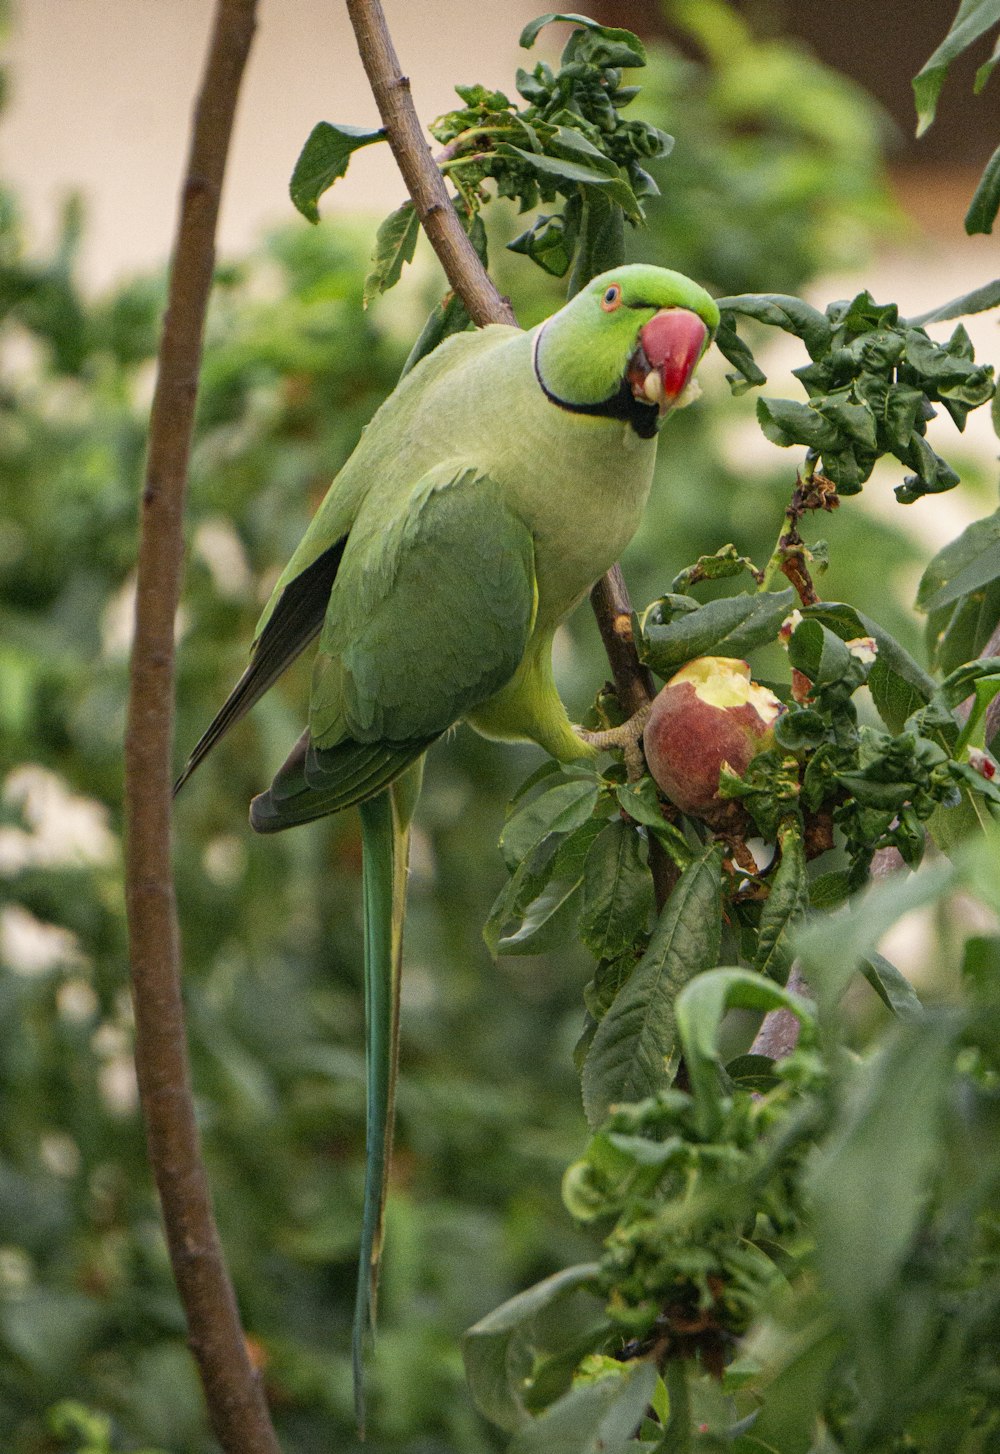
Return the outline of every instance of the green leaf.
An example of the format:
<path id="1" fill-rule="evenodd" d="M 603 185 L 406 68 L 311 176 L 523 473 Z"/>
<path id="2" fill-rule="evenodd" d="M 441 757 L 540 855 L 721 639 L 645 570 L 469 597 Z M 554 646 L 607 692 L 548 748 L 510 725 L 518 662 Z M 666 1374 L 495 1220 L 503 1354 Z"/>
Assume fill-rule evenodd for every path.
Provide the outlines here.
<path id="1" fill-rule="evenodd" d="M 632 946 L 645 931 L 653 905 L 652 879 L 640 851 L 640 839 L 637 831 L 618 818 L 605 826 L 590 847 L 586 860 L 584 876 L 584 895 L 580 937 L 598 960 L 614 959 Z"/>
<path id="2" fill-rule="evenodd" d="M 583 161 L 546 154 L 537 154 L 505 142 L 496 148 L 499 155 L 515 155 L 539 173 L 585 186 L 598 188 L 620 207 L 631 221 L 640 221 L 643 215 L 640 205 L 624 175 L 613 161 L 596 152 L 594 158 Z"/>
<path id="3" fill-rule="evenodd" d="M 820 357 L 828 350 L 832 333 L 831 324 L 824 314 L 797 297 L 780 294 L 744 294 L 718 298 L 717 303 L 721 313 L 746 316 L 768 325 L 777 327 L 802 339 L 811 357 Z"/>
<path id="4" fill-rule="evenodd" d="M 975 288 L 948 302 L 942 302 L 939 308 L 934 308 L 928 313 L 922 313 L 918 318 L 906 318 L 911 327 L 923 327 L 923 323 L 945 323 L 951 318 L 967 318 L 972 313 L 983 313 L 1000 306 L 1000 278 L 994 278 L 992 282 L 985 282 L 981 288 Z"/>
<path id="5" fill-rule="evenodd" d="M 457 292 L 449 292 L 431 313 L 403 366 L 400 377 L 405 376 L 420 360 L 431 352 L 447 337 L 453 333 L 465 331 L 471 324 L 470 317 Z M 458 212 L 482 265 L 487 268 L 487 237 L 482 219 L 477 212 L 470 217 Z"/>
<path id="6" fill-rule="evenodd" d="M 751 387 L 761 386 L 766 383 L 766 376 L 758 366 L 749 347 L 740 337 L 727 317 L 723 314 L 715 338 L 715 345 L 727 360 L 733 365 L 737 372 L 726 376 L 735 395 L 743 394 Z"/>
<path id="7" fill-rule="evenodd" d="M 511 934 L 501 936 L 497 942 L 495 953 L 500 956 L 531 955 L 549 952 L 558 947 L 574 932 L 581 907 L 580 898 L 583 876 L 582 868 L 579 873 L 570 877 L 554 874 L 539 895 L 528 906 L 524 912 L 519 927 Z"/>
<path id="8" fill-rule="evenodd" d="M 383 220 L 378 229 L 371 260 L 372 265 L 364 281 L 363 306 L 367 307 L 375 297 L 387 291 L 399 281 L 403 265 L 412 260 L 420 229 L 417 215 L 413 202 L 408 200 Z"/>
<path id="9" fill-rule="evenodd" d="M 1000 509 L 991 515 L 971 524 L 953 541 L 939 551 L 926 568 L 918 589 L 916 602 L 918 609 L 927 612 L 934 611 L 992 583 L 1000 577 Z"/>
<path id="10" fill-rule="evenodd" d="M 665 905 L 646 952 L 599 1025 L 583 1068 L 584 1106 L 591 1126 L 599 1124 L 615 1102 L 641 1100 L 670 1084 L 678 1062 L 673 1002 L 686 981 L 715 964 L 721 940 L 720 900 L 721 846 L 713 844 L 695 858 L 679 879 Z"/>
<path id="11" fill-rule="evenodd" d="M 853 659 L 843 640 L 813 617 L 802 619 L 794 630 L 789 642 L 789 661 L 792 667 L 800 671 L 816 685 L 826 685 L 843 680 L 851 671 Z"/>
<path id="12" fill-rule="evenodd" d="M 634 1434 L 653 1395 L 657 1379 L 655 1364 L 643 1359 L 629 1364 L 620 1364 L 620 1373 L 576 1384 L 537 1418 L 519 1429 L 509 1447 L 508 1454 L 626 1454 Z"/>
<path id="13" fill-rule="evenodd" d="M 912 985 L 899 970 L 880 954 L 872 953 L 861 963 L 861 973 L 886 1007 L 895 1015 L 906 1020 L 924 1015 L 924 1008 Z"/>
<path id="14" fill-rule="evenodd" d="M 965 218 L 964 224 L 967 234 L 990 234 L 1000 206 L 1000 147 L 998 147 L 987 164 L 980 179 Z M 1000 293 L 1000 281 L 993 285 Z M 995 302 L 986 306 L 996 306 Z"/>
<path id="15" fill-rule="evenodd" d="M 950 1012 L 899 1023 L 880 1052 L 855 1068 L 832 1138 L 819 1149 L 809 1180 L 820 1274 L 841 1322 L 861 1356 L 858 1365 L 861 1374 L 885 1366 L 874 1350 L 895 1347 L 897 1326 L 909 1316 L 901 1276 L 927 1197 L 931 1175 L 941 1150 L 940 1117 L 961 1018 Z"/>
<path id="16" fill-rule="evenodd" d="M 803 617 L 819 621 L 846 642 L 862 636 L 874 637 L 877 647 L 877 658 L 870 671 L 868 682 L 876 707 L 889 730 L 894 733 L 899 733 L 908 717 L 921 706 L 928 703 L 938 684 L 891 635 L 870 618 L 844 603 L 825 602 L 803 610 Z"/>
<path id="17" fill-rule="evenodd" d="M 677 1031 L 681 1041 L 685 1063 L 699 1110 L 703 1129 L 710 1135 L 716 1124 L 721 1066 L 717 1042 L 719 1028 L 726 1010 L 734 1008 L 767 1013 L 777 1009 L 788 1009 L 798 1017 L 801 1024 L 811 1026 L 814 1018 L 813 1009 L 809 1002 L 752 970 L 735 967 L 723 967 L 710 970 L 687 983 L 678 994 L 675 1007 Z"/>
<path id="18" fill-rule="evenodd" d="M 783 447 L 802 445 L 818 453 L 836 449 L 844 443 L 844 436 L 840 428 L 811 405 L 794 400 L 762 398 L 757 399 L 756 413 L 762 431 L 771 442 Z"/>
<path id="19" fill-rule="evenodd" d="M 918 117 L 917 136 L 922 136 L 934 120 L 938 98 L 951 62 L 1000 19 L 1000 0 L 962 0 L 947 36 L 929 58 L 912 82 Z"/>
<path id="20" fill-rule="evenodd" d="M 316 125 L 305 143 L 294 168 L 290 184 L 291 199 L 298 210 L 311 222 L 319 223 L 318 199 L 337 179 L 345 175 L 351 157 L 356 150 L 386 139 L 384 127 L 374 130 L 321 122 Z"/>
<path id="21" fill-rule="evenodd" d="M 559 783 L 532 799 L 509 819 L 500 836 L 500 848 L 507 866 L 513 870 L 549 835 L 570 833 L 589 819 L 596 805 L 599 791 L 596 780 L 586 779 Z"/>
<path id="22" fill-rule="evenodd" d="M 950 889 L 955 880 L 955 871 L 950 863 L 940 861 L 915 873 L 900 873 L 852 898 L 846 912 L 824 915 L 810 922 L 797 937 L 795 946 L 803 972 L 821 1005 L 830 1009 L 837 1003 L 863 959 L 868 961 L 878 941 L 905 914 L 939 898 Z"/>
<path id="23" fill-rule="evenodd" d="M 696 562 L 679 573 L 671 583 L 671 592 L 685 593 L 691 585 L 702 582 L 734 577 L 746 571 L 756 575 L 756 570 L 752 561 L 747 557 L 739 555 L 735 545 L 730 543 L 723 546 L 713 554 L 700 556 Z"/>
<path id="24" fill-rule="evenodd" d="M 839 907 L 850 896 L 850 873 L 846 870 L 836 870 L 819 875 L 809 884 L 809 907 L 816 910 L 828 910 Z"/>
<path id="25" fill-rule="evenodd" d="M 580 1264 L 564 1269 L 509 1300 L 470 1328 L 462 1338 L 462 1352 L 470 1391 L 479 1410 L 495 1424 L 510 1434 L 530 1417 L 523 1401 L 524 1383 L 532 1368 L 530 1335 L 534 1321 L 541 1312 L 568 1295 L 593 1283 L 600 1270 L 598 1264 Z"/>
<path id="26" fill-rule="evenodd" d="M 771 883 L 769 896 L 763 907 L 759 924 L 757 948 L 753 963 L 756 971 L 783 985 L 787 980 L 793 958 L 791 934 L 803 915 L 807 901 L 806 862 L 801 826 L 796 822 L 788 822 L 779 830 L 780 861 Z"/>
<path id="27" fill-rule="evenodd" d="M 664 817 L 660 797 L 651 777 L 645 776 L 637 783 L 618 784 L 616 791 L 618 802 L 628 815 L 655 835 L 676 865 L 682 869 L 687 867 L 693 856 L 693 852 L 684 835 L 676 825 Z"/>
<path id="28" fill-rule="evenodd" d="M 658 602 L 649 608 L 641 619 L 637 649 L 641 660 L 660 676 L 668 677 L 689 661 L 699 656 L 710 655 L 743 659 L 752 649 L 775 640 L 782 623 L 794 607 L 797 597 L 793 587 L 780 592 L 743 593 L 709 602 L 668 622 L 658 619 Z"/>
<path id="29" fill-rule="evenodd" d="M 623 47 L 630 53 L 631 59 L 620 63 L 637 67 L 645 66 L 647 59 L 645 48 L 639 38 L 627 29 L 604 26 L 587 16 L 574 13 L 547 13 L 527 24 L 522 31 L 519 40 L 520 47 L 526 49 L 531 48 L 541 30 L 547 25 L 554 22 L 565 22 L 574 24 L 599 35 L 610 43 Z"/>
<path id="30" fill-rule="evenodd" d="M 584 188 L 580 195 L 580 221 L 573 267 L 567 289 L 567 298 L 573 298 L 593 277 L 622 263 L 625 253 L 623 210 L 604 192 L 593 188 Z"/>

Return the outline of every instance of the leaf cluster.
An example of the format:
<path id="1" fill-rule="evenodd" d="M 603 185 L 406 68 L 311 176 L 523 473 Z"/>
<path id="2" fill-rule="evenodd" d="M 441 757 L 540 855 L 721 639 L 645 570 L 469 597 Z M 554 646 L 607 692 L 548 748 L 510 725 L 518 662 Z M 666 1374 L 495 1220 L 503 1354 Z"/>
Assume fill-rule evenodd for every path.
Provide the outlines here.
<path id="1" fill-rule="evenodd" d="M 639 87 L 624 84 L 623 71 L 646 66 L 646 49 L 632 32 L 599 25 L 583 16 L 551 14 L 530 23 L 521 34 L 521 45 L 531 47 L 544 25 L 560 19 L 576 24 L 555 71 L 543 61 L 516 74 L 516 88 L 527 105 L 517 110 L 505 95 L 478 86 L 457 88 L 465 106 L 438 119 L 430 130 L 446 147 L 448 158 L 442 165 L 471 210 L 481 205 L 483 182 L 492 180 L 499 196 L 515 201 L 522 213 L 562 199 L 560 212 L 542 214 L 508 247 L 527 256 L 552 275 L 562 277 L 568 272 L 578 249 L 584 261 L 592 255 L 603 231 L 620 232 L 620 215 L 634 225 L 644 219 L 642 201 L 660 190 L 645 167 L 650 160 L 668 155 L 673 140 L 648 121 L 625 119 L 620 113 L 638 94 Z"/>
<path id="2" fill-rule="evenodd" d="M 976 363 L 969 336 L 960 323 L 944 345 L 934 342 L 919 323 L 901 319 L 895 304 L 878 305 L 865 291 L 851 300 L 833 303 L 822 313 L 797 298 L 780 295 L 747 295 L 719 300 L 722 322 L 716 342 L 736 370 L 729 377 L 735 393 L 767 381 L 735 327 L 739 316 L 781 328 L 802 340 L 812 362 L 793 371 L 805 388 L 808 402 L 762 397 L 757 402 L 757 418 L 766 437 L 780 446 L 803 445 L 843 496 L 858 493 L 880 457 L 888 454 L 913 471 L 894 492 L 904 504 L 954 487 L 960 478 L 926 440 L 926 427 L 939 403 L 962 431 L 970 410 L 990 401 L 994 392 L 993 367 Z M 1000 284 L 992 284 L 987 299 L 956 300 L 952 317 L 965 308 L 997 306 Z"/>
<path id="3" fill-rule="evenodd" d="M 1000 1310 L 1000 1261 L 995 1201 L 1000 1175 L 996 1136 L 998 941 L 969 940 L 963 967 L 971 998 L 967 1010 L 924 1010 L 912 996 L 874 1056 L 845 1056 L 836 1006 L 846 979 L 824 993 L 829 968 L 853 974 L 886 928 L 918 901 L 937 900 L 961 881 L 989 903 L 997 902 L 996 833 L 953 871 L 889 883 L 862 900 L 846 935 L 843 916 L 822 919 L 798 938 L 816 1005 L 744 969 L 722 967 L 697 975 L 676 996 L 675 1013 L 689 1082 L 630 1105 L 613 1107 L 565 1178 L 564 1199 L 574 1218 L 602 1235 L 602 1257 L 528 1291 L 470 1330 L 464 1347 L 471 1388 L 485 1412 L 505 1398 L 517 1448 L 539 1449 L 557 1416 L 572 1424 L 595 1374 L 605 1380 L 608 1401 L 643 1369 L 655 1382 L 617 1450 L 851 1453 L 980 1454 L 997 1435 L 996 1332 Z M 789 1011 L 801 1025 L 798 1047 L 780 1062 L 726 1050 L 725 1015 L 734 1008 Z M 575 1338 L 541 1335 L 539 1313 L 582 1287 L 601 1301 Z M 520 1357 L 498 1359 L 497 1325 Z M 587 1449 L 582 1422 L 566 1450 Z"/>
<path id="4" fill-rule="evenodd" d="M 456 188 L 458 209 L 469 227 L 488 198 L 485 183 L 524 212 L 562 201 L 559 210 L 537 216 L 529 229 L 507 245 L 529 257 L 546 272 L 560 278 L 572 269 L 570 294 L 603 268 L 621 260 L 624 222 L 636 225 L 644 219 L 643 200 L 659 192 L 646 167 L 651 160 L 669 155 L 673 140 L 650 122 L 621 115 L 640 89 L 624 83 L 624 71 L 646 65 L 646 48 L 631 31 L 601 25 L 584 15 L 551 13 L 532 21 L 521 34 L 521 46 L 530 49 L 544 26 L 559 20 L 574 25 L 557 71 L 541 61 L 530 71 L 518 69 L 515 84 L 524 104 L 520 108 L 503 93 L 477 85 L 456 87 L 462 105 L 440 116 L 429 128 L 444 149 L 437 160 L 441 171 Z M 320 123 L 313 129 L 297 161 L 290 184 L 292 202 L 311 222 L 319 221 L 318 198 L 345 172 L 353 152 L 385 139 L 385 130 Z M 419 229 L 413 204 L 408 200 L 380 225 L 365 291 L 366 303 L 398 282 L 403 264 L 412 259 Z"/>

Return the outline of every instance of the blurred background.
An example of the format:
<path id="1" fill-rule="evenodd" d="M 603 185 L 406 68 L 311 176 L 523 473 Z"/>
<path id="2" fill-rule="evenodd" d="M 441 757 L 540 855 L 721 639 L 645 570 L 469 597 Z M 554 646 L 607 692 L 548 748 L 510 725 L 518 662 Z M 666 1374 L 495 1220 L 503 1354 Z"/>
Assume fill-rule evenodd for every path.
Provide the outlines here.
<path id="1" fill-rule="evenodd" d="M 145 1164 L 132 1063 L 120 861 L 121 751 L 138 497 L 165 262 L 211 8 L 206 0 L 0 0 L 4 36 L 0 192 L 0 1447 L 18 1454 L 115 1448 L 202 1454 L 212 1451 Z M 301 729 L 309 667 L 292 672 L 201 770 L 177 807 L 176 859 L 196 1092 L 219 1218 L 248 1331 L 288 1454 L 354 1447 L 348 1354 L 364 1141 L 358 839 L 350 815 L 266 841 L 249 834 L 245 810 Z M 404 990 L 400 1113 L 368 1444 L 373 1454 L 478 1454 L 502 1443 L 470 1407 L 457 1346 L 461 1331 L 521 1287 L 594 1250 L 560 1205 L 559 1176 L 586 1136 L 572 1056 L 592 967 L 584 952 L 491 962 L 480 931 L 505 874 L 495 847 L 506 801 L 540 756 L 485 743 L 463 729 L 431 752 L 415 842 Z M 398 288 L 363 312 L 360 297 L 376 219 L 402 199 L 388 150 L 369 148 L 323 201 L 317 229 L 292 212 L 286 185 L 302 142 L 317 119 L 366 125 L 377 119 L 343 13 L 316 0 L 263 4 L 227 180 L 191 482 L 185 598 L 179 622 L 179 762 L 241 671 L 258 612 L 319 499 L 397 374 L 442 281 L 424 245 Z M 635 28 L 654 44 L 637 109 L 678 138 L 646 231 L 631 238 L 632 255 L 681 269 L 719 292 L 798 291 L 820 305 L 863 288 L 915 315 L 997 275 L 996 242 L 964 237 L 960 221 L 994 137 L 962 71 L 948 82 L 937 127 L 915 144 L 908 81 L 948 28 L 950 6 L 886 3 L 874 32 L 868 4 L 634 4 L 595 6 L 598 19 Z M 647 519 L 624 564 L 637 606 L 663 592 L 683 565 L 731 540 L 761 563 L 774 543 L 797 461 L 760 439 L 750 397 L 732 401 L 720 363 L 707 371 L 704 400 L 670 424 Z M 933 550 L 995 504 L 997 438 L 976 414 L 962 440 L 943 427 L 937 443 L 964 478 L 954 493 L 900 508 L 882 477 L 823 524 L 832 559 L 822 590 L 873 613 L 919 655 L 922 624 L 911 609 L 916 579 Z M 454 82 L 513 88 L 518 32 L 537 6 L 389 0 L 385 9 L 423 120 L 449 108 Z M 494 269 L 527 326 L 559 304 L 560 285 L 502 247 L 522 225 L 500 205 L 492 209 Z M 582 610 L 559 641 L 560 682 L 572 713 L 582 713 L 606 676 L 595 627 Z M 802 359 L 781 345 L 761 355 L 775 393 Z M 998 359 L 996 323 L 988 314 L 969 323 L 980 356 Z M 535 48 L 551 61 L 565 40 L 557 30 Z"/>

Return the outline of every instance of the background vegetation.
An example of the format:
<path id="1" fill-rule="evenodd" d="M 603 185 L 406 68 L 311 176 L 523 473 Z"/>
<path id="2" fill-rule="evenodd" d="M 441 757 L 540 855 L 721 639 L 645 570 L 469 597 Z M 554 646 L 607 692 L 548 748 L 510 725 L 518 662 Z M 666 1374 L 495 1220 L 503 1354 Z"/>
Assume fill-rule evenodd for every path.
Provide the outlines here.
<path id="1" fill-rule="evenodd" d="M 94 300 L 73 275 L 83 209 L 71 203 L 53 256 L 28 253 L 13 196 L 0 194 L 0 768 L 4 783 L 0 845 L 0 1087 L 0 1430 L 14 1454 L 143 1447 L 183 1454 L 212 1449 L 161 1238 L 134 1100 L 119 854 L 121 742 L 135 517 L 162 282 L 144 278 Z M 495 846 L 509 798 L 538 755 L 495 748 L 463 730 L 431 753 L 417 836 L 408 928 L 400 1118 L 367 1449 L 462 1453 L 507 1447 L 508 1437 L 474 1410 L 459 1349 L 461 1333 L 512 1295 L 563 1267 L 593 1263 L 622 1189 L 603 1181 L 576 1222 L 559 1196 L 567 1162 L 609 1170 L 587 1139 L 573 1059 L 593 959 L 582 946 L 493 961 L 481 932 L 506 873 Z M 299 731 L 305 676 L 293 672 L 217 753 L 178 808 L 177 864 L 195 1081 L 221 1230 L 284 1447 L 292 1454 L 354 1446 L 348 1346 L 364 1145 L 357 831 L 348 817 L 267 842 L 246 830 L 246 807 Z M 191 744 L 237 675 L 268 587 L 372 411 L 393 386 L 436 289 L 424 271 L 363 311 L 371 233 L 295 222 L 219 272 L 205 361 L 190 502 L 190 566 L 181 632 L 178 745 Z M 720 294 L 800 289 L 825 268 L 859 256 L 871 229 L 892 215 L 879 168 L 880 118 L 840 77 L 812 68 L 779 42 L 753 41 L 724 6 L 702 6 L 700 62 L 655 52 L 641 104 L 652 123 L 677 137 L 671 158 L 649 164 L 663 188 L 635 252 L 698 277 Z M 859 1184 L 827 1246 L 876 1251 L 865 1170 L 894 1142 L 904 1161 L 923 1169 L 962 1123 L 966 1175 L 940 1188 L 921 1250 L 944 1244 L 954 1267 L 951 1323 L 942 1317 L 936 1269 L 924 1320 L 911 1308 L 907 1409 L 949 1383 L 941 1342 L 967 1371 L 973 1337 L 979 1350 L 969 1383 L 979 1411 L 996 1403 L 984 1329 L 995 1325 L 995 1237 L 977 1231 L 973 1286 L 961 1221 L 987 1201 L 996 1164 L 978 1153 L 995 1116 L 990 1003 L 977 1016 L 912 1027 L 877 1050 L 866 1085 L 831 1091 L 829 1066 L 809 1040 L 785 1080 L 802 1093 L 810 1133 L 845 1115 L 816 1169 L 817 1186 Z M 646 523 L 624 564 L 637 603 L 662 595 L 679 569 L 728 540 L 765 562 L 794 480 L 792 457 L 775 453 L 773 475 L 748 467 L 731 441 L 735 406 L 720 379 L 703 404 L 671 422 Z M 918 655 L 923 624 L 911 611 L 912 582 L 922 564 L 908 535 L 848 505 L 826 523 L 831 563 L 822 594 L 877 617 Z M 849 1331 L 798 1340 L 820 1379 L 851 1338 L 867 1349 L 902 1334 L 898 1260 L 873 1269 L 857 1251 L 849 1286 L 874 1291 L 841 1310 Z M 561 644 L 561 681 L 571 710 L 582 713 L 607 673 L 591 619 L 581 611 Z M 555 306 L 562 288 L 494 245 L 501 281 L 526 325 Z M 757 1327 L 758 1368 L 802 1330 L 813 1311 L 799 1302 Z M 866 1106 L 883 1098 L 911 1117 L 865 1146 Z M 846 1023 L 857 1049 L 885 1029 L 874 995 Z M 965 960 L 986 1002 L 996 941 L 980 938 Z M 800 1418 L 759 1446 L 808 1450 L 809 1395 Z M 895 1181 L 908 1233 L 927 1178 Z M 962 870 L 989 904 L 998 901 L 988 857 Z M 902 1407 L 894 1372 L 868 1390 L 871 1409 Z M 802 1217 L 783 1164 L 775 1221 Z M 707 1438 L 712 1436 L 711 1383 L 701 1380 Z M 554 1343 L 578 1325 L 560 1304 Z M 869 938 L 902 906 L 892 903 L 871 926 Z M 521 231 L 512 211 L 490 229 Z M 957 1053 L 967 1079 L 947 1079 Z M 898 1086 L 903 1061 L 921 1073 Z M 954 970 L 937 992 L 955 998 Z M 962 1434 L 970 1404 L 948 1426 Z"/>

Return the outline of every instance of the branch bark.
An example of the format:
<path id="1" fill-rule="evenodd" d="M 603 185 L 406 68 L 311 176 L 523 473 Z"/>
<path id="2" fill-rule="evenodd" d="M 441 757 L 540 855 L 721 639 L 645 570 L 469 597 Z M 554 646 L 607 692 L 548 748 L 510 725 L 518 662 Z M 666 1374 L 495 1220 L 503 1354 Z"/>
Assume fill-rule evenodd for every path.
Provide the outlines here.
<path id="1" fill-rule="evenodd" d="M 241 80 L 255 27 L 256 0 L 218 0 L 205 70 L 195 110 L 187 170 L 183 187 L 158 364 L 141 509 L 136 617 L 125 746 L 125 872 L 132 987 L 136 1024 L 136 1063 L 150 1159 L 160 1198 L 173 1272 L 186 1313 L 190 1345 L 199 1368 L 213 1430 L 227 1454 L 280 1454 L 258 1378 L 251 1366 L 213 1214 L 194 1111 L 180 982 L 179 936 L 171 858 L 171 762 L 173 739 L 174 623 L 179 598 L 183 547 L 182 522 L 204 323 L 213 270 L 216 225 L 225 166 Z"/>
<path id="2" fill-rule="evenodd" d="M 403 75 L 379 0 L 345 0 L 360 54 L 392 151 L 423 228 L 442 265 L 450 283 L 477 326 L 495 323 L 514 325 L 517 321 L 508 301 L 502 297 L 482 265 L 451 204 L 443 178 L 424 138 L 411 96 L 409 79 Z"/>

